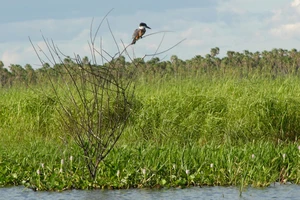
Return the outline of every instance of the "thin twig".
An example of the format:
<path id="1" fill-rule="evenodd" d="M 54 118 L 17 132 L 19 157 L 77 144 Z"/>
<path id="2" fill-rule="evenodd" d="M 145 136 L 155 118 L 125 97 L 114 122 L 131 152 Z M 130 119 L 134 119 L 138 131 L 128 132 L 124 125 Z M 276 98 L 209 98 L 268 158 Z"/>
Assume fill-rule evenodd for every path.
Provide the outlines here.
<path id="1" fill-rule="evenodd" d="M 156 32 L 144 35 L 142 38 L 144 38 L 148 37 L 152 35 L 156 35 L 157 34 L 162 33 L 175 32 L 173 31 L 158 31 L 160 32 Z"/>
<path id="2" fill-rule="evenodd" d="M 96 37 L 98 34 L 99 30 L 102 25 L 103 22 L 110 13 L 110 11 L 111 13 L 114 8 L 113 8 L 108 12 L 106 14 L 102 19 L 100 23 L 97 28 L 96 32 L 95 32 L 93 40 L 92 41 L 91 40 L 92 44 L 94 44 Z"/>
<path id="3" fill-rule="evenodd" d="M 113 39 L 118 50 L 119 55 L 120 54 L 120 50 L 115 38 L 110 26 L 108 19 L 107 20 L 107 24 L 112 37 L 113 37 Z"/>
<path id="4" fill-rule="evenodd" d="M 148 56 L 154 56 L 152 55 L 156 56 L 164 53 L 172 49 L 177 46 L 185 40 L 187 39 L 184 39 L 182 40 L 171 47 L 161 52 L 153 54 L 145 54 L 143 58 L 143 59 Z"/>
<path id="5" fill-rule="evenodd" d="M 155 53 L 156 55 L 164 39 L 165 35 L 165 33 L 164 33 L 162 38 L 153 56 L 152 55 L 152 59 L 155 55 Z"/>

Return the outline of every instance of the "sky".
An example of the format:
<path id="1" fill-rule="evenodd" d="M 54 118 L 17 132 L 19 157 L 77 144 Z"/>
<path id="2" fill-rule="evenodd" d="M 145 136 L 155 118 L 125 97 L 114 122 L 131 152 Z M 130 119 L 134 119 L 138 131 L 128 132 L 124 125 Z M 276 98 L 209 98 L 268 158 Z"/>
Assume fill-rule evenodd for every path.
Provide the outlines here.
<path id="1" fill-rule="evenodd" d="M 115 55 L 118 51 L 131 42 L 133 32 L 138 26 L 140 22 L 144 22 L 152 28 L 147 30 L 146 34 L 156 33 L 139 40 L 136 44 L 127 49 L 132 58 L 141 57 L 163 51 L 168 49 L 184 39 L 179 45 L 164 53 L 157 55 L 161 60 L 169 60 L 171 56 L 175 55 L 184 60 L 193 58 L 197 55 L 205 56 L 210 53 L 210 48 L 220 47 L 220 57 L 225 56 L 227 51 L 241 51 L 248 50 L 253 52 L 258 51 L 271 50 L 276 47 L 289 50 L 294 48 L 299 49 L 300 39 L 300 0 L 212 0 L 208 1 L 190 0 L 177 0 L 145 1 L 130 0 L 126 1 L 108 0 L 110 1 L 96 0 L 75 1 L 71 0 L 53 0 L 49 1 L 33 0 L 11 0 L 1 4 L 0 19 L 0 59 L 7 68 L 11 64 L 30 64 L 35 68 L 39 68 L 41 64 L 30 41 L 44 52 L 49 55 L 43 38 L 54 43 L 63 54 L 72 57 L 77 55 L 90 57 L 90 33 L 95 34 L 97 28 L 104 16 L 110 12 L 96 35 L 95 46 L 98 49 L 102 48 L 111 55 Z M 47 62 L 47 58 L 42 56 L 43 60 Z"/>

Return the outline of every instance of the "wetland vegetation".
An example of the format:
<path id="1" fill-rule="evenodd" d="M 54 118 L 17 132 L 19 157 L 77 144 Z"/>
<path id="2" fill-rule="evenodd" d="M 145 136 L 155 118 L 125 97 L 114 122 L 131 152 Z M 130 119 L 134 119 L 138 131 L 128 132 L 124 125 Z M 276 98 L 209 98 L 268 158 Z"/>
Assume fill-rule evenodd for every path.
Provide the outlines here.
<path id="1" fill-rule="evenodd" d="M 58 111 L 61 107 L 55 96 L 47 77 L 51 74 L 55 84 L 59 84 L 60 79 L 64 79 L 63 74 L 64 68 L 59 64 L 52 66 L 45 64 L 42 68 L 34 69 L 30 66 L 11 65 L 7 69 L 0 63 L 1 86 L 0 91 L 0 186 L 21 185 L 38 190 L 60 190 L 73 189 L 150 187 L 148 188 L 229 185 L 263 187 L 275 182 L 300 184 L 300 81 L 299 77 L 300 53 L 294 49 L 289 51 L 281 49 L 254 53 L 246 51 L 241 53 L 230 51 L 222 58 L 218 58 L 219 48 L 213 48 L 211 52 L 204 57 L 199 55 L 189 60 L 182 60 L 173 55 L 169 61 L 160 61 L 158 57 L 145 61 L 139 58 L 129 62 L 122 57 L 112 61 L 120 68 L 136 74 L 133 82 L 135 86 L 134 99 L 130 105 L 131 113 L 120 137 L 114 147 L 100 163 L 95 177 L 91 178 L 83 150 L 66 129 Z M 63 63 L 76 69 L 77 64 L 67 57 Z M 64 90 L 58 90 L 58 94 L 63 96 Z M 84 62 L 90 60 L 85 56 Z"/>

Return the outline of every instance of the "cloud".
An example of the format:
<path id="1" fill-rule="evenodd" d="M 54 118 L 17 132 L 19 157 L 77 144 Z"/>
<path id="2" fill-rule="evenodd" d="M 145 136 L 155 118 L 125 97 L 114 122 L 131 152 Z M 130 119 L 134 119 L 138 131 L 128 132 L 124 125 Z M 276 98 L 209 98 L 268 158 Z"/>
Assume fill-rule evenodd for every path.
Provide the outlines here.
<path id="1" fill-rule="evenodd" d="M 210 52 L 211 47 L 220 47 L 220 56 L 225 55 L 228 50 L 238 51 L 249 50 L 258 51 L 263 49 L 278 48 L 294 48 L 299 34 L 300 0 L 296 0 L 287 3 L 286 0 L 246 0 L 242 1 L 236 0 L 214 0 L 213 3 L 205 3 L 201 6 L 194 2 L 193 6 L 176 6 L 176 2 L 171 6 L 158 9 L 136 10 L 132 13 L 114 10 L 108 17 L 110 27 L 114 35 L 113 39 L 105 20 L 99 31 L 95 45 L 99 49 L 101 44 L 106 51 L 113 55 L 118 51 L 114 39 L 121 49 L 123 44 L 128 45 L 131 41 L 131 36 L 141 19 L 149 25 L 152 29 L 145 34 L 156 33 L 138 41 L 136 45 L 129 47 L 128 51 L 132 57 L 142 57 L 146 54 L 153 54 L 160 45 L 159 51 L 166 50 L 186 37 L 184 42 L 159 57 L 175 55 L 182 59 L 188 59 L 200 54 L 204 55 Z M 38 66 L 39 62 L 28 39 L 29 35 L 35 44 L 43 44 L 40 29 L 45 38 L 53 40 L 63 53 L 72 56 L 76 54 L 83 56 L 90 56 L 90 48 L 88 44 L 90 37 L 90 28 L 92 17 L 84 17 L 62 18 L 30 20 L 21 21 L 1 24 L 1 30 L 6 30 L 0 32 L 0 58 L 6 66 L 11 63 L 24 65 L 28 63 Z M 94 20 L 93 31 L 95 31 L 102 18 L 98 15 Z M 158 33 L 163 30 L 173 31 L 166 33 L 161 45 L 160 44 L 164 33 Z"/>
<path id="2" fill-rule="evenodd" d="M 271 34 L 280 38 L 283 39 L 299 38 L 300 40 L 300 23 L 293 23 L 289 24 L 285 24 L 272 29 L 271 30 Z"/>
<path id="3" fill-rule="evenodd" d="M 300 6 L 300 0 L 294 0 L 291 4 L 292 7 L 295 7 Z"/>
<path id="4" fill-rule="evenodd" d="M 50 19 L 42 20 L 24 21 L 16 22 L 1 24 L 0 38 L 0 42 L 12 42 L 28 40 L 28 37 L 30 37 L 34 40 L 37 38 L 41 38 L 42 33 L 43 34 L 51 36 L 51 38 L 56 39 L 72 39 L 73 35 L 78 34 L 84 28 L 88 28 L 92 18 L 78 18 L 76 19 L 64 19 L 58 20 Z"/>
<path id="5" fill-rule="evenodd" d="M 300 0 L 293 0 L 292 2 L 284 6 L 283 7 L 273 11 L 273 15 L 271 18 L 270 23 L 271 27 L 269 33 L 273 36 L 277 38 L 285 40 L 290 39 L 300 39 L 300 24 L 299 20 L 300 16 Z"/>
<path id="6" fill-rule="evenodd" d="M 20 54 L 22 51 L 21 52 L 19 48 L 15 48 L 4 52 L 2 55 L 1 59 L 4 63 L 5 64 L 9 63 L 10 64 L 15 64 L 21 62 L 21 58 L 22 56 Z"/>
<path id="7" fill-rule="evenodd" d="M 294 0 L 290 5 L 292 9 L 294 9 L 297 14 L 299 15 L 300 13 L 300 0 Z"/>
<path id="8" fill-rule="evenodd" d="M 203 36 L 211 34 L 208 32 L 214 29 L 208 28 L 204 25 L 216 21 L 216 15 L 215 6 L 217 1 L 215 0 L 208 3 L 201 3 L 202 7 L 194 6 L 200 4 L 197 0 L 192 3 L 196 5 L 189 7 L 183 6 L 179 7 L 174 4 L 168 9 L 142 10 L 136 11 L 132 13 L 121 14 L 114 11 L 108 17 L 111 28 L 118 45 L 122 48 L 122 44 L 121 40 L 126 44 L 131 43 L 131 36 L 140 21 L 135 19 L 142 19 L 153 29 L 146 33 L 159 32 L 165 30 L 173 31 L 173 33 L 167 33 L 160 48 L 162 50 L 167 49 L 183 39 L 189 28 L 193 26 L 191 35 L 186 35 L 188 39 L 186 42 L 168 52 L 168 54 L 179 54 L 185 58 L 192 57 L 194 53 L 192 48 L 196 48 L 203 43 Z M 0 31 L 0 58 L 7 67 L 11 63 L 24 65 L 27 63 L 32 63 L 37 66 L 39 62 L 34 52 L 27 49 L 32 49 L 28 36 L 30 37 L 34 44 L 39 44 L 43 43 L 42 35 L 47 39 L 52 40 L 65 54 L 73 56 L 75 53 L 83 56 L 90 55 L 90 49 L 88 43 L 90 39 L 90 27 L 92 18 L 87 17 L 75 18 L 64 19 L 66 18 L 31 19 L 22 21 L 6 22 L 1 24 L 1 29 L 6 31 Z M 131 47 L 132 51 L 136 57 L 141 57 L 155 52 L 161 40 L 163 32 L 141 40 L 135 47 Z M 96 38 L 96 46 L 99 50 L 101 44 L 106 51 L 113 55 L 118 51 L 114 40 L 105 20 Z M 95 32 L 102 18 L 99 16 L 94 18 L 93 31 Z M 183 46 L 190 49 L 187 51 L 182 51 Z"/>

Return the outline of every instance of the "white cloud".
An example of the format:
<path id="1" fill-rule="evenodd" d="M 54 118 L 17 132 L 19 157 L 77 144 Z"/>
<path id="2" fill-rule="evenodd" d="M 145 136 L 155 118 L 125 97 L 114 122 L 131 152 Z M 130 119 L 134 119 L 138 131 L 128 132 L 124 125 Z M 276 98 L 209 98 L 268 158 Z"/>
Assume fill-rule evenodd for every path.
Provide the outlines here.
<path id="1" fill-rule="evenodd" d="M 295 8 L 295 10 L 299 15 L 300 13 L 300 0 L 294 0 L 291 4 L 291 6 L 294 10 Z"/>
<path id="2" fill-rule="evenodd" d="M 204 44 L 204 41 L 203 40 L 195 39 L 189 39 L 184 42 L 185 46 L 191 47 L 195 46 L 193 47 L 199 47 Z"/>
<path id="3" fill-rule="evenodd" d="M 221 2 L 217 8 L 218 13 L 219 12 L 230 13 L 228 12 L 233 13 L 240 15 L 242 15 L 246 13 L 246 9 L 241 7 L 241 5 L 239 5 L 239 2 L 241 1 L 234 0 L 231 0 L 227 1 L 221 1 Z"/>
<path id="4" fill-rule="evenodd" d="M 20 62 L 21 62 L 21 60 L 20 49 L 15 48 L 4 52 L 1 59 L 4 63 L 6 67 L 6 64 L 16 64 Z"/>
<path id="5" fill-rule="evenodd" d="M 300 24 L 299 20 L 300 16 L 300 0 L 293 0 L 292 2 L 280 8 L 273 11 L 273 16 L 271 17 L 270 24 L 271 25 L 269 33 L 278 39 L 288 40 L 289 39 L 298 39 L 300 38 L 299 33 L 300 35 Z"/>
<path id="6" fill-rule="evenodd" d="M 271 34 L 273 34 L 273 35 L 281 38 L 282 39 L 300 38 L 300 23 L 294 23 L 292 24 L 285 24 L 275 28 L 271 29 Z"/>
<path id="7" fill-rule="evenodd" d="M 300 5 L 300 0 L 294 0 L 291 4 L 292 7 L 299 7 Z"/>

